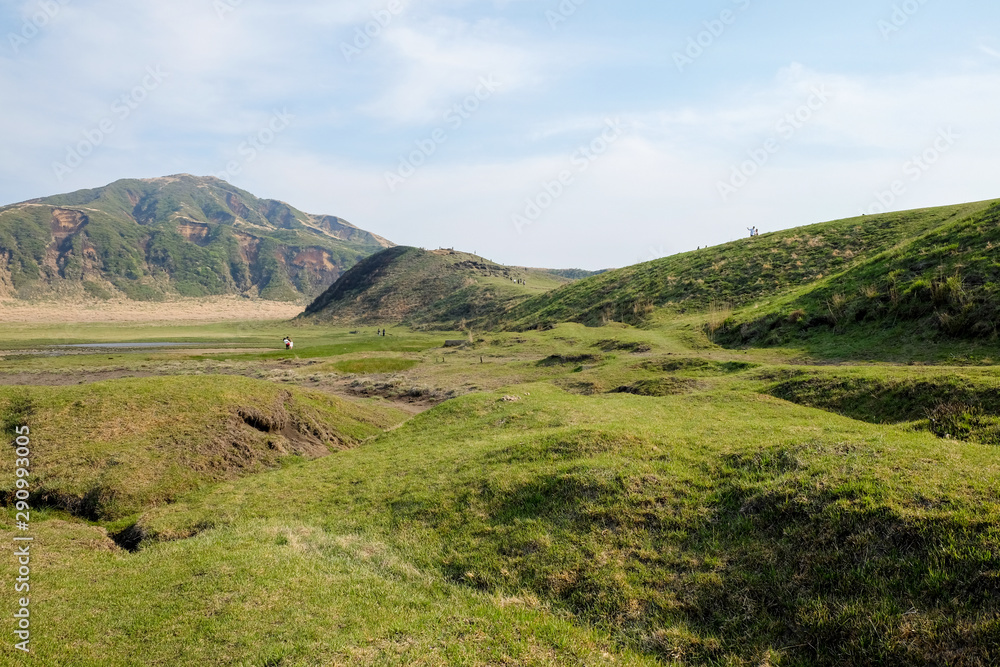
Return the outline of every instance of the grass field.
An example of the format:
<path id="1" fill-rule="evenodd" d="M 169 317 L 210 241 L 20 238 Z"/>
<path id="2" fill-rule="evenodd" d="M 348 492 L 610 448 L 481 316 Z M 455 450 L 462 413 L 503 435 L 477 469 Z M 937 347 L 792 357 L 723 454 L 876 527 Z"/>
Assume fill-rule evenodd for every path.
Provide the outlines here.
<path id="1" fill-rule="evenodd" d="M 58 330 L 21 324 L 5 332 L 12 343 L 0 362 L 0 417 L 7 434 L 24 423 L 32 429 L 32 651 L 26 659 L 5 647 L 0 664 L 91 665 L 989 665 L 1000 663 L 1000 462 L 997 457 L 1000 375 L 982 348 L 958 365 L 905 365 L 818 354 L 808 345 L 726 348 L 711 341 L 711 311 L 680 313 L 667 307 L 644 320 L 643 326 L 560 324 L 542 331 L 388 332 L 282 323 L 88 326 Z M 51 356 L 48 344 L 153 340 L 197 343 L 196 348 Z M 15 533 L 13 456 L 0 461 L 0 493 L 7 507 L 0 535 L 9 546 Z M 16 562 L 9 556 L 0 565 L 3 582 L 16 579 Z M 294 352 L 280 349 L 285 334 L 297 340 Z M 441 347 L 451 337 L 468 341 L 460 348 Z"/>
<path id="2" fill-rule="evenodd" d="M 998 334 L 996 325 L 1000 311 L 1000 264 L 996 262 L 994 249 L 1000 242 L 1000 205 L 994 204 L 974 214 L 951 220 L 923 234 L 915 234 L 904 242 L 846 270 L 816 281 L 806 289 L 788 294 L 763 308 L 739 311 L 718 326 L 715 338 L 730 344 L 775 344 L 805 337 L 817 331 L 852 334 L 839 338 L 856 343 L 878 332 L 931 346 L 939 340 L 994 342 Z"/>
<path id="3" fill-rule="evenodd" d="M 640 323 L 657 308 L 670 307 L 676 310 L 711 310 L 724 321 L 732 310 L 749 306 L 748 316 L 786 295 L 830 281 L 831 277 L 866 263 L 903 245 L 987 211 L 994 202 L 975 203 L 853 218 L 779 231 L 619 269 L 582 280 L 519 303 L 512 311 L 495 322 L 497 326 L 525 329 L 566 321 L 599 324 L 610 321 Z"/>

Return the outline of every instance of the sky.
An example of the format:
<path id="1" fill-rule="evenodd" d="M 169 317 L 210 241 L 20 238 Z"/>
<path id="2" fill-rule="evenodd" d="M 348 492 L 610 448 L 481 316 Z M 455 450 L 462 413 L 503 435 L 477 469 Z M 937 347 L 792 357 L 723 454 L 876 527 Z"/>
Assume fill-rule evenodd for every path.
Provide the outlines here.
<path id="1" fill-rule="evenodd" d="M 762 233 L 850 216 L 1000 198 L 995 168 L 1000 150 L 1000 2 L 981 0 L 842 0 L 836 3 L 795 0 L 628 1 L 572 0 L 356 0 L 350 1 L 262 0 L 0 0 L 0 204 L 104 185 L 122 178 L 147 178 L 179 173 L 217 176 L 260 197 L 279 199 L 310 213 L 336 215 L 400 244 L 462 249 L 509 265 L 593 269 L 619 267 L 737 239 L 754 226 Z"/>

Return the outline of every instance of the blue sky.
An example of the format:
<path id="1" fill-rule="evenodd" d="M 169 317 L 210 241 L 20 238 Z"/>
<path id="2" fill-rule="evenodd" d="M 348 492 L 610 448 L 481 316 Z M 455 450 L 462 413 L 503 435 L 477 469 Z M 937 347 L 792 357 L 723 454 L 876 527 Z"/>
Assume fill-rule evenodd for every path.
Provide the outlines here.
<path id="1" fill-rule="evenodd" d="M 1000 149 L 996 113 L 1000 100 L 1000 4 L 936 0 L 849 0 L 836 3 L 748 0 L 607 3 L 596 0 L 385 0 L 345 2 L 226 0 L 119 1 L 115 0 L 0 0 L 0 120 L 0 204 L 100 185 L 119 179 L 185 173 L 220 176 L 260 196 L 281 199 L 309 212 L 338 215 L 401 244 L 461 248 L 510 265 L 597 268 L 620 266 L 739 238 L 750 225 L 766 231 L 855 215 L 1000 197 L 995 168 Z"/>

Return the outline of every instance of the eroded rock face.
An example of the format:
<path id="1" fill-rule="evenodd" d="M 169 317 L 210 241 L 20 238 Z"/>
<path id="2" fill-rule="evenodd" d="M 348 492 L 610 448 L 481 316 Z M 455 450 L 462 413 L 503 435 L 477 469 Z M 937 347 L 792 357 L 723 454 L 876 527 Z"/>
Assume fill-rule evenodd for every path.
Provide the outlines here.
<path id="1" fill-rule="evenodd" d="M 200 246 L 207 245 L 211 230 L 208 224 L 191 221 L 183 221 L 178 223 L 177 231 L 187 240 Z"/>
<path id="2" fill-rule="evenodd" d="M 316 271 L 329 272 L 336 271 L 337 267 L 333 260 L 331 253 L 322 248 L 314 247 L 302 250 L 296 253 L 292 260 L 292 264 L 296 266 L 312 269 Z"/>
<path id="3" fill-rule="evenodd" d="M 234 235 L 239 245 L 241 257 L 245 262 L 252 263 L 257 262 L 259 257 L 260 239 L 259 239 L 248 234 L 238 233 Z"/>
<path id="4" fill-rule="evenodd" d="M 318 247 L 299 249 L 289 249 L 279 260 L 284 264 L 285 269 L 301 290 L 317 294 L 337 280 L 343 272 L 333 256 L 328 250 Z"/>
<path id="5" fill-rule="evenodd" d="M 56 208 L 52 210 L 52 219 L 51 226 L 53 237 L 56 241 L 61 243 L 65 239 L 81 230 L 89 221 L 89 218 L 81 211 L 68 209 Z"/>
<path id="6" fill-rule="evenodd" d="M 246 219 L 250 213 L 249 209 L 237 195 L 233 194 L 229 194 L 226 199 L 228 205 L 235 215 L 242 219 Z"/>
<path id="7" fill-rule="evenodd" d="M 10 253 L 0 252 L 0 298 L 11 298 L 16 292 L 13 282 L 9 266 L 10 260 Z"/>
<path id="8" fill-rule="evenodd" d="M 63 208 L 53 208 L 50 226 L 52 236 L 40 268 L 50 278 L 59 278 L 80 280 L 99 273 L 101 264 L 98 254 L 84 232 L 91 220 L 83 211 Z"/>

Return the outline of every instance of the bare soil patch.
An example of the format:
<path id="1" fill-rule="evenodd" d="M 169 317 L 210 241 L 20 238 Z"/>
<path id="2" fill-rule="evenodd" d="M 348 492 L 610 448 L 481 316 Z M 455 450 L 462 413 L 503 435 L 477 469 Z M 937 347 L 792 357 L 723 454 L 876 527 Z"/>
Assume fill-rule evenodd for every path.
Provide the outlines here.
<path id="1" fill-rule="evenodd" d="M 300 304 L 233 297 L 216 297 L 205 299 L 188 299 L 165 302 L 141 302 L 125 300 L 113 300 L 104 302 L 84 301 L 62 301 L 28 302 L 0 298 L 0 320 L 9 323 L 63 323 L 70 321 L 81 323 L 147 323 L 170 322 L 205 322 L 292 319 L 305 309 Z"/>

